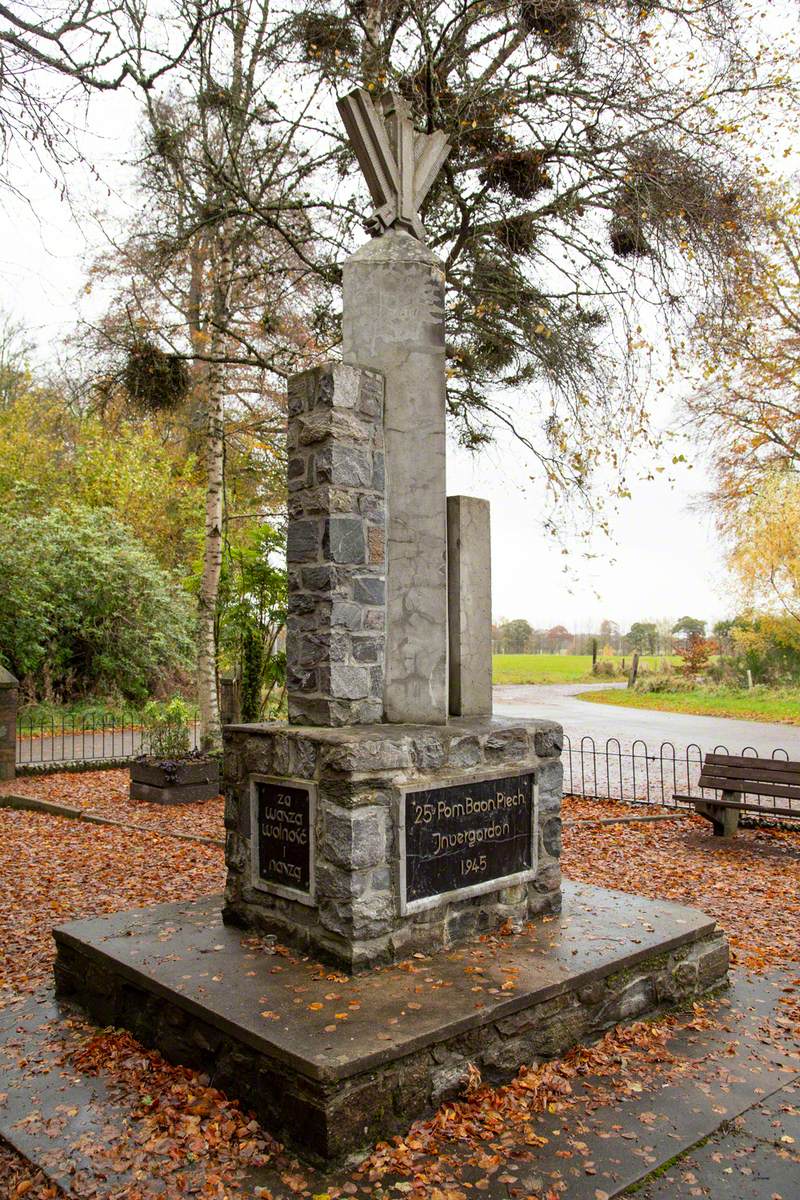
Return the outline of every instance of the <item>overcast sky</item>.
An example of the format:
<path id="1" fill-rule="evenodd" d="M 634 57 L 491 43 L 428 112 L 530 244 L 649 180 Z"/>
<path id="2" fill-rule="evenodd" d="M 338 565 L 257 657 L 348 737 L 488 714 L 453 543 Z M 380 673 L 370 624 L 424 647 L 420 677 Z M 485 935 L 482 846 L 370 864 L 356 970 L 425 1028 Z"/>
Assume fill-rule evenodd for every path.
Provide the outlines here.
<path id="1" fill-rule="evenodd" d="M 650 455 L 632 463 L 629 475 L 632 497 L 624 503 L 613 526 L 613 537 L 597 536 L 589 547 L 577 540 L 565 542 L 568 553 L 543 528 L 544 499 L 541 489 L 529 479 L 533 467 L 509 438 L 477 457 L 450 444 L 448 492 L 486 497 L 492 504 L 493 607 L 495 618 L 524 617 L 537 628 L 561 623 L 577 632 L 595 629 L 607 617 L 627 629 L 632 621 L 689 614 L 713 621 L 731 613 L 734 605 L 712 521 L 701 501 L 707 482 L 702 463 L 694 459 L 691 471 L 681 467 L 671 484 L 666 470 L 653 481 L 636 481 L 656 464 Z M 120 162 L 129 152 L 137 105 L 130 96 L 109 94 L 93 102 L 87 117 L 91 134 L 84 141 L 101 179 L 90 179 L 84 170 L 70 175 L 71 205 L 45 174 L 28 161 L 20 161 L 14 177 L 27 202 L 3 197 L 0 215 L 0 307 L 29 325 L 43 363 L 57 354 L 60 340 L 73 327 L 80 306 L 92 305 L 95 298 L 84 296 L 85 266 L 98 237 L 92 222 L 83 215 L 89 207 L 123 211 L 126 200 Z M 691 459 L 690 447 L 679 443 L 664 453 L 662 465 L 669 465 L 673 453 L 684 450 Z M 670 398 L 660 406 L 659 423 L 670 424 Z"/>

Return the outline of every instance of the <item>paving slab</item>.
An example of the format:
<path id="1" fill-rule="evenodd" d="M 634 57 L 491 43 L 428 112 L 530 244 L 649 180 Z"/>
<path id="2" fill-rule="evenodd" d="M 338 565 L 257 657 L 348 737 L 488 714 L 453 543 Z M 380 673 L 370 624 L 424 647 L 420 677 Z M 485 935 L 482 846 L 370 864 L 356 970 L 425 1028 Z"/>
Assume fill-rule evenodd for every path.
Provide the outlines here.
<path id="1" fill-rule="evenodd" d="M 158 1196 L 165 1190 L 157 1155 L 149 1159 L 140 1139 L 130 1133 L 136 1126 L 139 1097 L 123 1091 L 111 1077 L 95 1076 L 78 1071 L 70 1061 L 74 1051 L 96 1033 L 96 1029 L 73 1005 L 56 1001 L 51 991 L 44 991 L 23 1003 L 3 1010 L 0 1033 L 0 1136 L 71 1196 L 83 1199 L 116 1195 L 126 1188 L 141 1188 L 143 1196 Z M 202 1159 L 180 1163 L 189 1193 L 202 1187 L 210 1170 Z M 247 1171 L 248 1186 L 255 1186 L 265 1178 L 260 1170 Z"/>
<path id="2" fill-rule="evenodd" d="M 537 1134 L 548 1137 L 550 1149 L 537 1156 L 537 1168 L 544 1178 L 566 1181 L 569 1200 L 596 1200 L 597 1189 L 612 1197 L 622 1195 L 660 1165 L 682 1154 L 752 1107 L 762 1097 L 780 1095 L 787 1080 L 796 1080 L 799 1064 L 788 1055 L 777 1052 L 759 1059 L 752 1029 L 731 1055 L 731 1044 L 721 1038 L 713 1055 L 708 1045 L 691 1047 L 700 1057 L 683 1059 L 689 1069 L 684 1077 L 669 1078 L 639 1094 L 597 1106 L 592 1103 L 591 1091 L 583 1093 L 587 1109 L 577 1137 L 573 1125 L 574 1113 L 557 1120 L 545 1114 L 534 1123 Z M 670 1047 L 680 1053 L 682 1039 L 677 1038 Z M 558 1150 L 570 1152 L 571 1158 L 558 1158 Z"/>
<path id="3" fill-rule="evenodd" d="M 552 1186 L 567 1200 L 594 1200 L 617 1196 L 645 1180 L 637 1194 L 644 1200 L 705 1196 L 739 1200 L 795 1200 L 800 1193 L 797 1157 L 800 1094 L 797 1053 L 763 1039 L 764 1021 L 780 993 L 780 977 L 748 980 L 737 971 L 730 991 L 705 1007 L 718 1020 L 699 1037 L 679 1033 L 667 1046 L 679 1059 L 643 1082 L 642 1091 L 610 1100 L 608 1079 L 586 1076 L 569 1108 L 532 1117 L 531 1129 L 547 1143 L 532 1148 L 525 1129 L 498 1127 L 495 1143 L 503 1149 L 501 1165 L 478 1170 L 473 1143 L 453 1141 L 431 1166 L 441 1169 L 441 1162 L 458 1185 L 481 1184 L 467 1193 L 495 1200 L 540 1200 Z M 0 1068 L 4 1094 L 0 1102 L 0 1134 L 74 1197 L 114 1196 L 135 1181 L 142 1188 L 143 1157 L 137 1142 L 137 1104 L 108 1078 L 86 1076 L 71 1066 L 70 1053 L 95 1030 L 71 1006 L 44 993 L 3 1013 L 0 1023 Z M 301 1177 L 306 1194 L 319 1195 L 347 1184 L 355 1198 L 376 1197 L 374 1183 L 343 1170 L 301 1168 L 277 1148 L 269 1165 L 241 1170 L 230 1194 L 252 1196 L 257 1186 L 267 1187 L 275 1200 L 290 1200 Z M 381 1179 L 385 1194 L 401 1196 L 411 1175 L 388 1175 Z M 202 1161 L 182 1164 L 190 1190 L 201 1185 L 206 1167 Z M 160 1196 L 166 1185 L 154 1168 L 142 1194 Z M 663 1164 L 669 1164 L 658 1179 L 646 1178 Z M 416 1162 L 413 1175 L 424 1177 L 425 1164 Z M 693 1151 L 698 1139 L 711 1135 L 712 1141 Z"/>
<path id="4" fill-rule="evenodd" d="M 763 1141 L 771 1141 L 780 1145 L 794 1147 L 793 1153 L 800 1153 L 800 1084 L 796 1081 L 781 1088 L 770 1097 L 748 1111 L 742 1119 L 741 1127 L 743 1131 Z"/>
<path id="5" fill-rule="evenodd" d="M 800 1193 L 800 1133 L 797 1106 L 797 1086 L 792 1085 L 780 1089 L 765 1102 L 733 1121 L 732 1126 L 719 1132 L 703 1144 L 668 1166 L 637 1193 L 641 1200 L 682 1200 L 691 1198 L 725 1196 L 727 1200 L 795 1200 Z"/>

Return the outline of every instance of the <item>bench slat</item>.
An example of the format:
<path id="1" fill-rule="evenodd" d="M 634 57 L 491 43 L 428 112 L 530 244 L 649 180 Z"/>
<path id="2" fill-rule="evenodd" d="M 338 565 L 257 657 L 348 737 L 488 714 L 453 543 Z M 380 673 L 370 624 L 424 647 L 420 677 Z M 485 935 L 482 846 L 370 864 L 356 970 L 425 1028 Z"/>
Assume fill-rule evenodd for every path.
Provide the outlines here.
<path id="1" fill-rule="evenodd" d="M 718 807 L 733 808 L 755 813 L 760 813 L 766 816 L 800 817 L 800 808 L 785 808 L 781 806 L 767 806 L 736 800 L 721 800 L 678 794 L 674 794 L 673 799 L 691 802 L 695 807 L 699 804 L 712 804 Z"/>
<path id="2" fill-rule="evenodd" d="M 800 787 L 800 771 L 780 771 L 766 772 L 738 766 L 730 767 L 720 764 L 712 764 L 704 763 L 701 773 L 734 780 L 753 780 L 774 783 L 784 783 L 795 786 Z"/>
<path id="3" fill-rule="evenodd" d="M 715 805 L 719 807 L 761 813 L 766 816 L 779 816 L 800 818 L 800 762 L 777 759 L 762 759 L 750 756 L 715 753 L 706 754 L 702 764 L 699 785 L 702 789 L 728 793 L 728 798 L 675 795 L 673 799 L 691 801 L 699 812 L 698 805 Z M 756 802 L 745 797 L 769 798 L 774 797 L 794 802 L 794 807 L 787 807 Z"/>
<path id="4" fill-rule="evenodd" d="M 800 785 L 791 786 L 751 779 L 744 780 L 731 778 L 726 776 L 709 774 L 704 771 L 699 780 L 700 788 L 733 791 L 742 794 L 773 796 L 788 799 L 796 799 L 800 805 Z"/>
<path id="5" fill-rule="evenodd" d="M 704 760 L 704 765 L 709 764 L 727 766 L 742 766 L 750 768 L 755 768 L 768 772 L 776 770 L 789 770 L 796 773 L 800 773 L 800 761 L 777 759 L 765 759 L 748 756 L 738 756 L 715 753 L 707 753 Z"/>

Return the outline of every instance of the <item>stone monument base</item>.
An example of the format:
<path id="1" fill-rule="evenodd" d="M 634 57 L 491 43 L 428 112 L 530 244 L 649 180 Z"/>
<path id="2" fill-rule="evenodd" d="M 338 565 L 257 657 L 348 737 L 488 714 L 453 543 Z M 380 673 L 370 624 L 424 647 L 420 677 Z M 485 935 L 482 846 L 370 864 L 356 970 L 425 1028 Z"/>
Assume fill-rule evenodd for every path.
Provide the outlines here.
<path id="1" fill-rule="evenodd" d="M 227 881 L 224 920 L 258 932 L 275 934 L 284 942 L 351 972 L 452 945 L 508 922 L 516 926 L 559 907 L 563 730 L 552 721 L 485 717 L 454 718 L 446 725 L 357 725 L 334 728 L 273 723 L 226 726 L 224 765 Z"/>
<path id="2" fill-rule="evenodd" d="M 143 1044 L 160 1049 L 168 1059 L 208 1072 L 213 1083 L 255 1110 L 264 1127 L 308 1156 L 336 1160 L 398 1130 L 460 1091 L 470 1064 L 491 1082 L 511 1078 L 520 1067 L 556 1055 L 622 1021 L 630 1021 L 708 991 L 726 980 L 729 948 L 712 920 L 695 909 L 567 882 L 560 914 L 531 921 L 520 932 L 484 934 L 455 950 L 426 954 L 419 951 L 405 961 L 348 977 L 222 922 L 219 896 L 184 904 L 171 904 L 72 923 L 55 930 L 57 990 L 81 1003 L 98 1022 L 128 1028 Z"/>

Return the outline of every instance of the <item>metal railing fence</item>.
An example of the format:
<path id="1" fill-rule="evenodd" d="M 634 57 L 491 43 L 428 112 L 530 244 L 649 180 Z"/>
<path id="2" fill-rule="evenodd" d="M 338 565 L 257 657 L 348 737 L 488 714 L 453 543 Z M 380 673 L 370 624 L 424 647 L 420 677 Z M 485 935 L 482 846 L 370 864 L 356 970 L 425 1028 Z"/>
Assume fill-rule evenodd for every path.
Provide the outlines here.
<path id="1" fill-rule="evenodd" d="M 573 741 L 565 733 L 563 755 L 565 794 L 591 799 L 610 800 L 628 803 L 677 808 L 692 808 L 686 800 L 675 800 L 675 794 L 712 798 L 716 794 L 698 786 L 704 753 L 730 754 L 727 747 L 719 744 L 704 751 L 696 742 L 678 750 L 672 742 L 664 741 L 652 750 L 642 739 L 633 740 L 627 749 L 616 737 L 599 744 L 589 734 Z M 787 807 L 787 801 L 758 795 L 759 808 L 767 816 L 777 807 Z M 770 758 L 789 761 L 788 751 L 778 748 L 772 751 Z M 749 746 L 735 753 L 757 757 L 767 757 Z M 796 815 L 800 818 L 800 804 Z"/>
<path id="2" fill-rule="evenodd" d="M 676 793 L 691 796 L 713 796 L 698 784 L 703 759 L 706 751 L 695 743 L 680 749 L 666 740 L 653 749 L 641 738 L 625 745 L 616 737 L 600 743 L 588 734 L 573 740 L 565 733 L 563 755 L 565 794 L 591 799 L 609 800 L 627 803 L 678 808 L 691 807 L 687 802 L 673 799 Z M 18 767 L 63 763 L 70 764 L 107 760 L 132 759 L 143 751 L 142 728 L 134 721 L 120 721 L 116 714 L 92 712 L 76 716 L 64 716 L 47 720 L 22 718 L 17 725 L 16 760 Z M 778 803 L 773 797 L 759 796 L 759 805 L 767 817 Z M 195 717 L 190 724 L 191 746 L 199 745 L 199 722 Z M 786 750 L 774 749 L 771 758 L 790 759 Z M 762 757 L 753 747 L 745 747 L 740 754 Z M 710 752 L 728 754 L 728 747 L 716 744 Z"/>
<path id="3" fill-rule="evenodd" d="M 19 718 L 17 724 L 16 749 L 16 765 L 20 767 L 60 763 L 75 763 L 133 758 L 143 752 L 143 738 L 141 725 L 134 720 L 128 721 L 120 720 L 117 715 L 99 711 L 47 719 Z M 197 747 L 199 738 L 198 719 L 194 718 L 189 727 L 191 745 Z"/>

